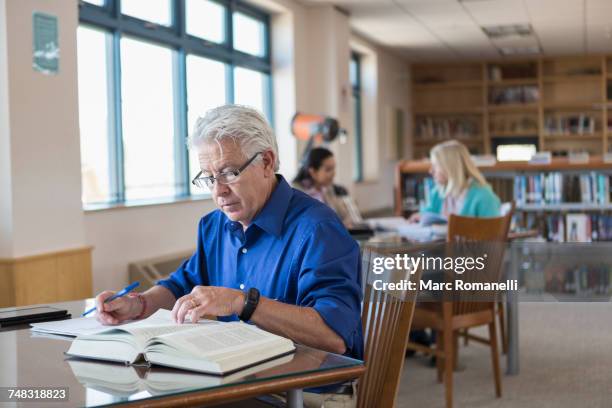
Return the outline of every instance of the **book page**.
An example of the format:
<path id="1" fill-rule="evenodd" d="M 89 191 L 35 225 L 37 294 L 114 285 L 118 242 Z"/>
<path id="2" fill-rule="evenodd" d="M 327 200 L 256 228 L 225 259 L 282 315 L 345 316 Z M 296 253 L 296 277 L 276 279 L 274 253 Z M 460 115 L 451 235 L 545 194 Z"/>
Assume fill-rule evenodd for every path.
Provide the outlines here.
<path id="1" fill-rule="evenodd" d="M 119 325 L 113 326 L 108 326 L 101 323 L 94 317 L 82 317 L 71 319 L 56 321 L 36 323 L 30 324 L 34 332 L 57 334 L 71 336 L 88 335 L 125 327 L 137 327 L 164 324 L 173 324 L 170 310 L 160 309 L 147 319 L 138 321 L 134 321 Z"/>
<path id="2" fill-rule="evenodd" d="M 168 334 L 159 336 L 151 339 L 147 344 L 146 350 L 154 349 L 156 344 L 165 344 L 188 354 L 204 357 L 233 351 L 253 347 L 263 343 L 283 338 L 267 332 L 250 325 L 242 323 L 221 323 L 214 326 L 200 326 L 179 334 Z"/>
<path id="3" fill-rule="evenodd" d="M 140 351 L 144 350 L 145 345 L 148 340 L 154 337 L 166 334 L 180 332 L 192 329 L 199 326 L 220 324 L 213 320 L 201 320 L 197 323 L 190 323 L 178 324 L 173 322 L 170 310 L 160 309 L 149 317 L 145 319 L 116 326 L 104 326 L 103 330 L 92 334 L 78 337 L 81 340 L 114 340 L 126 342 L 132 344 Z"/>
<path id="4" fill-rule="evenodd" d="M 109 326 L 105 326 L 94 317 L 83 317 L 57 321 L 34 323 L 29 324 L 32 326 L 31 330 L 35 332 L 57 334 L 69 336 L 74 336 L 91 334 L 108 329 Z"/>

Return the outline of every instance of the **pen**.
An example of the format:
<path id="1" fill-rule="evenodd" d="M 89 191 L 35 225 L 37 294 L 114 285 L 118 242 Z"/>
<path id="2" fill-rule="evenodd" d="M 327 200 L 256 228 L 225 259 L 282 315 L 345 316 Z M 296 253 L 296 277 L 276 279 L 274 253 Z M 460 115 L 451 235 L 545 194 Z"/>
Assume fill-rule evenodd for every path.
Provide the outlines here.
<path id="1" fill-rule="evenodd" d="M 139 286 L 139 282 L 138 281 L 131 284 L 115 294 L 104 301 L 104 303 L 107 303 L 116 299 L 120 297 L 124 296 L 130 292 L 134 289 Z M 82 317 L 87 315 L 92 312 L 96 310 L 97 309 L 94 305 L 94 307 L 84 312 L 81 316 Z"/>

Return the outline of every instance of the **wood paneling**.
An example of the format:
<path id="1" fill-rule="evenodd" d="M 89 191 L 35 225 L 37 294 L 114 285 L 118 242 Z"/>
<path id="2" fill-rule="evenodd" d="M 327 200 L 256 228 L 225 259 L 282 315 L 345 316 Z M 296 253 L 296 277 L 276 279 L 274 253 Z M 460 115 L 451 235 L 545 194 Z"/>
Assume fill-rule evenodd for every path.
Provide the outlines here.
<path id="1" fill-rule="evenodd" d="M 20 306 L 34 304 L 81 299 L 92 296 L 92 274 L 91 247 L 75 249 L 12 259 L 0 259 L 0 307 Z"/>

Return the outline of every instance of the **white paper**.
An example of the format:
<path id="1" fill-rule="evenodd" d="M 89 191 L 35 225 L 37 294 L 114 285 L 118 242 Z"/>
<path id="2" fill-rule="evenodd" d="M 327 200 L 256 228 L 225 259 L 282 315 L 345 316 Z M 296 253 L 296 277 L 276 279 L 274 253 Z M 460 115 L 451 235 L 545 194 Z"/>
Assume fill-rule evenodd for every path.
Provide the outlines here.
<path id="1" fill-rule="evenodd" d="M 170 310 L 160 309 L 152 315 L 144 320 L 132 321 L 124 324 L 112 326 L 104 325 L 97 321 L 96 317 L 83 317 L 65 320 L 31 324 L 31 330 L 35 332 L 57 334 L 72 336 L 88 335 L 111 329 L 122 328 L 120 329 L 141 328 L 151 326 L 172 325 L 176 325 L 172 319 Z M 206 320 L 200 320 L 198 324 L 205 324 L 216 323 L 216 321 Z"/>

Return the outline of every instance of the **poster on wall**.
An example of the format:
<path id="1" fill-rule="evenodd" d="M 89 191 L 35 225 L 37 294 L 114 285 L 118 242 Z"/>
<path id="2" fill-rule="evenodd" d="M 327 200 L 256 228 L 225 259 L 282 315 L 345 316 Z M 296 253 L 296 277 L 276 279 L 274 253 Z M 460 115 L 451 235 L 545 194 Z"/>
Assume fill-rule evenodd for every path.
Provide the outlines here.
<path id="1" fill-rule="evenodd" d="M 59 67 L 59 52 L 60 52 L 58 40 L 58 20 L 56 16 L 38 12 L 33 12 L 33 70 L 49 75 L 57 74 Z"/>

